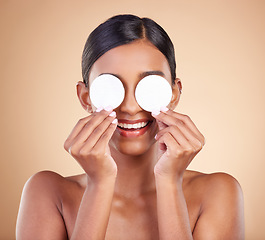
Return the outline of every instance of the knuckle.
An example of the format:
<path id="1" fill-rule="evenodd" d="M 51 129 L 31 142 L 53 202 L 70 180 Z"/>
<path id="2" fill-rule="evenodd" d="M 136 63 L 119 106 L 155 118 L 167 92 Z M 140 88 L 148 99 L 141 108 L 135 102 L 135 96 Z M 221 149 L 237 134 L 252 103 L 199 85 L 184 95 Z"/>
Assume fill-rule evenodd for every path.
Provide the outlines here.
<path id="1" fill-rule="evenodd" d="M 101 154 L 100 153 L 97 149 L 93 149 L 89 152 L 89 156 L 93 157 L 94 158 L 99 158 Z"/>
<path id="2" fill-rule="evenodd" d="M 177 158 L 179 158 L 183 156 L 183 152 L 181 150 L 173 149 L 172 152 L 175 156 Z"/>
<path id="3" fill-rule="evenodd" d="M 176 119 L 176 124 L 180 125 L 184 125 L 184 122 L 182 120 L 178 119 Z"/>
<path id="4" fill-rule="evenodd" d="M 102 128 L 100 127 L 96 127 L 98 128 L 95 128 L 91 134 L 91 135 L 96 136 L 100 133 L 102 132 Z"/>
<path id="5" fill-rule="evenodd" d="M 91 125 L 91 121 L 87 121 L 89 122 L 83 122 L 84 126 L 85 129 L 86 127 L 86 129 L 90 127 Z"/>
<path id="6" fill-rule="evenodd" d="M 82 118 L 78 120 L 78 124 L 83 123 L 87 121 L 87 117 L 83 117 L 85 118 Z"/>
<path id="7" fill-rule="evenodd" d="M 200 141 L 198 141 L 198 145 L 197 150 L 200 151 L 203 147 L 204 144 Z"/>
<path id="8" fill-rule="evenodd" d="M 196 154 L 201 151 L 202 147 L 196 147 L 194 151 L 195 155 Z"/>
<path id="9" fill-rule="evenodd" d="M 189 121 L 187 120 L 191 120 L 189 116 L 187 115 L 182 116 L 184 117 L 184 120 Z"/>
<path id="10" fill-rule="evenodd" d="M 113 121 L 113 116 L 108 115 L 106 118 L 107 121 Z M 116 113 L 115 112 L 115 114 L 116 114 Z"/>
<path id="11" fill-rule="evenodd" d="M 79 151 L 79 156 L 82 158 L 84 158 L 88 156 L 88 152 L 87 149 L 83 148 L 82 147 Z"/>
<path id="12" fill-rule="evenodd" d="M 68 151 L 68 150 L 70 146 L 69 142 L 68 141 L 67 139 L 64 143 L 64 145 L 63 145 L 65 150 Z"/>
<path id="13" fill-rule="evenodd" d="M 109 135 L 108 132 L 106 132 L 102 134 L 101 139 L 106 139 L 108 136 Z"/>
<path id="14" fill-rule="evenodd" d="M 196 152 L 197 152 L 201 151 L 203 146 L 202 146 L 201 142 L 196 148 Z"/>
<path id="15" fill-rule="evenodd" d="M 90 122 L 91 118 L 91 116 L 87 116 L 87 117 L 82 118 L 78 120 L 77 125 L 84 125 Z"/>
<path id="16" fill-rule="evenodd" d="M 206 142 L 206 140 L 204 136 L 202 136 L 202 146 L 204 146 Z"/>
<path id="17" fill-rule="evenodd" d="M 202 142 L 198 139 L 196 139 L 198 138 L 194 139 L 193 144 L 196 150 L 199 149 L 201 149 L 203 146 Z"/>
<path id="18" fill-rule="evenodd" d="M 78 155 L 78 151 L 74 145 L 73 145 L 70 147 L 71 151 L 71 155 L 75 157 L 79 156 Z M 67 151 L 69 150 L 68 148 Z"/>
<path id="19" fill-rule="evenodd" d="M 191 146 L 187 147 L 183 150 L 183 153 L 188 155 L 189 154 L 195 153 L 196 150 Z"/>
<path id="20" fill-rule="evenodd" d="M 173 148 L 172 147 L 171 152 L 173 155 L 178 157 L 178 155 L 179 157 L 181 153 L 177 148 Z"/>

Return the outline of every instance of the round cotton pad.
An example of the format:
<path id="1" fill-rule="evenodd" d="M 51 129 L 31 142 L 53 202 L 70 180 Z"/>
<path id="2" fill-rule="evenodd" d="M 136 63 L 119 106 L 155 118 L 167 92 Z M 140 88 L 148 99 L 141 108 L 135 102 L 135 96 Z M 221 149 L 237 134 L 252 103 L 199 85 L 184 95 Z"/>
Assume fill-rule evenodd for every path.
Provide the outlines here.
<path id="1" fill-rule="evenodd" d="M 118 107 L 122 102 L 124 98 L 125 91 L 122 82 L 116 77 L 110 74 L 105 74 L 98 76 L 92 83 L 90 87 L 90 98 L 92 102 L 93 105 L 97 108 L 101 107 L 103 108 L 109 106 L 110 106 L 114 109 Z"/>
<path id="2" fill-rule="evenodd" d="M 135 96 L 137 101 L 141 108 L 142 108 L 147 111 L 151 112 L 155 110 L 160 110 L 162 106 L 163 107 L 166 107 L 170 102 L 172 95 L 172 90 L 170 85 L 166 79 L 160 76 L 156 75 L 150 75 L 146 77 L 145 77 L 137 84 L 135 92 Z"/>

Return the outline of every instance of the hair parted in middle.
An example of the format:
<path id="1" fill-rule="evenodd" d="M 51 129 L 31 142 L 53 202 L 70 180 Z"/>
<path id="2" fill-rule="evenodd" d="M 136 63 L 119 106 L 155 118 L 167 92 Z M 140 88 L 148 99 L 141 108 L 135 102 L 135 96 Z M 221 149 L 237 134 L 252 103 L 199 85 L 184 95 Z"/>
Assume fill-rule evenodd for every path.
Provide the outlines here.
<path id="1" fill-rule="evenodd" d="M 130 43 L 136 40 L 142 39 L 146 39 L 150 41 L 166 58 L 169 64 L 171 73 L 172 83 L 173 84 L 176 77 L 176 65 L 174 48 L 173 44 L 168 35 L 163 28 L 150 18 L 141 18 L 134 15 L 125 14 L 123 15 L 117 15 L 110 18 L 106 21 L 101 24 L 95 29 L 91 33 L 88 38 L 85 44 L 82 56 L 82 75 L 84 83 L 88 88 L 88 79 L 91 67 L 96 61 L 100 57 L 105 53 L 113 48 Z"/>

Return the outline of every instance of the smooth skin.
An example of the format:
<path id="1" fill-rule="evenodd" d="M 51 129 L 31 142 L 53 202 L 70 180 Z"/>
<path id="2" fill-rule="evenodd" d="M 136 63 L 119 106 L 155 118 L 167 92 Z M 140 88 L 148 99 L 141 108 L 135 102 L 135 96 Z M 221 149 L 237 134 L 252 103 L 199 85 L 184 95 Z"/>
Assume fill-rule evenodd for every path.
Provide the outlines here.
<path id="1" fill-rule="evenodd" d="M 166 58 L 156 47 L 146 40 L 137 40 L 132 43 L 114 48 L 108 51 L 95 62 L 90 73 L 89 80 L 90 84 L 99 74 L 108 73 L 117 75 L 121 80 L 125 88 L 125 99 L 117 109 L 95 109 L 89 98 L 89 90 L 81 81 L 77 85 L 77 94 L 83 108 L 92 114 L 78 121 L 63 146 L 82 167 L 85 173 L 77 176 L 63 177 L 56 173 L 48 171 L 40 172 L 31 177 L 26 184 L 23 191 L 17 222 L 16 234 L 18 239 L 79 239 L 126 239 L 130 240 L 143 239 L 183 240 L 187 239 L 206 240 L 244 240 L 244 224 L 243 197 L 240 185 L 232 176 L 222 173 L 207 174 L 186 170 L 190 163 L 205 144 L 204 137 L 190 118 L 186 115 L 173 111 L 178 103 L 182 86 L 180 79 L 175 79 L 175 85 L 171 84 L 171 78 L 170 69 Z M 168 107 L 159 112 L 149 113 L 140 108 L 135 99 L 134 93 L 136 85 L 143 77 L 154 73 L 161 75 L 166 78 L 172 86 L 173 97 Z M 153 122 L 143 135 L 135 137 L 126 137 L 119 134 L 116 122 L 122 119 L 130 120 L 147 119 Z"/>

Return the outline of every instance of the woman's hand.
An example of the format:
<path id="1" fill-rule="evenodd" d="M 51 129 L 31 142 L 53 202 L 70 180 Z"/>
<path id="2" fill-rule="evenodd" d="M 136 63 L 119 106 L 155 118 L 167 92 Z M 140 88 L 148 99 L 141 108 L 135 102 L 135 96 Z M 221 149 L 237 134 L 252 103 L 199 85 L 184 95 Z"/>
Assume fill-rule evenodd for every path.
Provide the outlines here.
<path id="1" fill-rule="evenodd" d="M 185 115 L 175 112 L 166 108 L 163 112 L 153 112 L 152 115 L 157 121 L 159 129 L 159 131 L 156 136 L 159 146 L 159 157 L 158 161 L 155 166 L 154 171 L 156 175 L 163 176 L 167 177 L 173 180 L 177 177 L 181 180 L 186 169 L 192 160 L 205 144 L 205 140 L 203 136 L 189 117 Z"/>
<path id="2" fill-rule="evenodd" d="M 116 176 L 117 170 L 117 166 L 113 158 L 111 157 L 108 143 L 114 132 L 116 128 L 117 124 L 116 114 L 110 107 L 105 109 L 99 109 L 97 110 L 89 116 L 79 120 L 78 122 L 66 140 L 64 144 L 65 150 L 69 152 L 77 161 L 88 175 L 93 181 L 100 181 L 105 179 L 110 176 L 111 177 Z"/>

